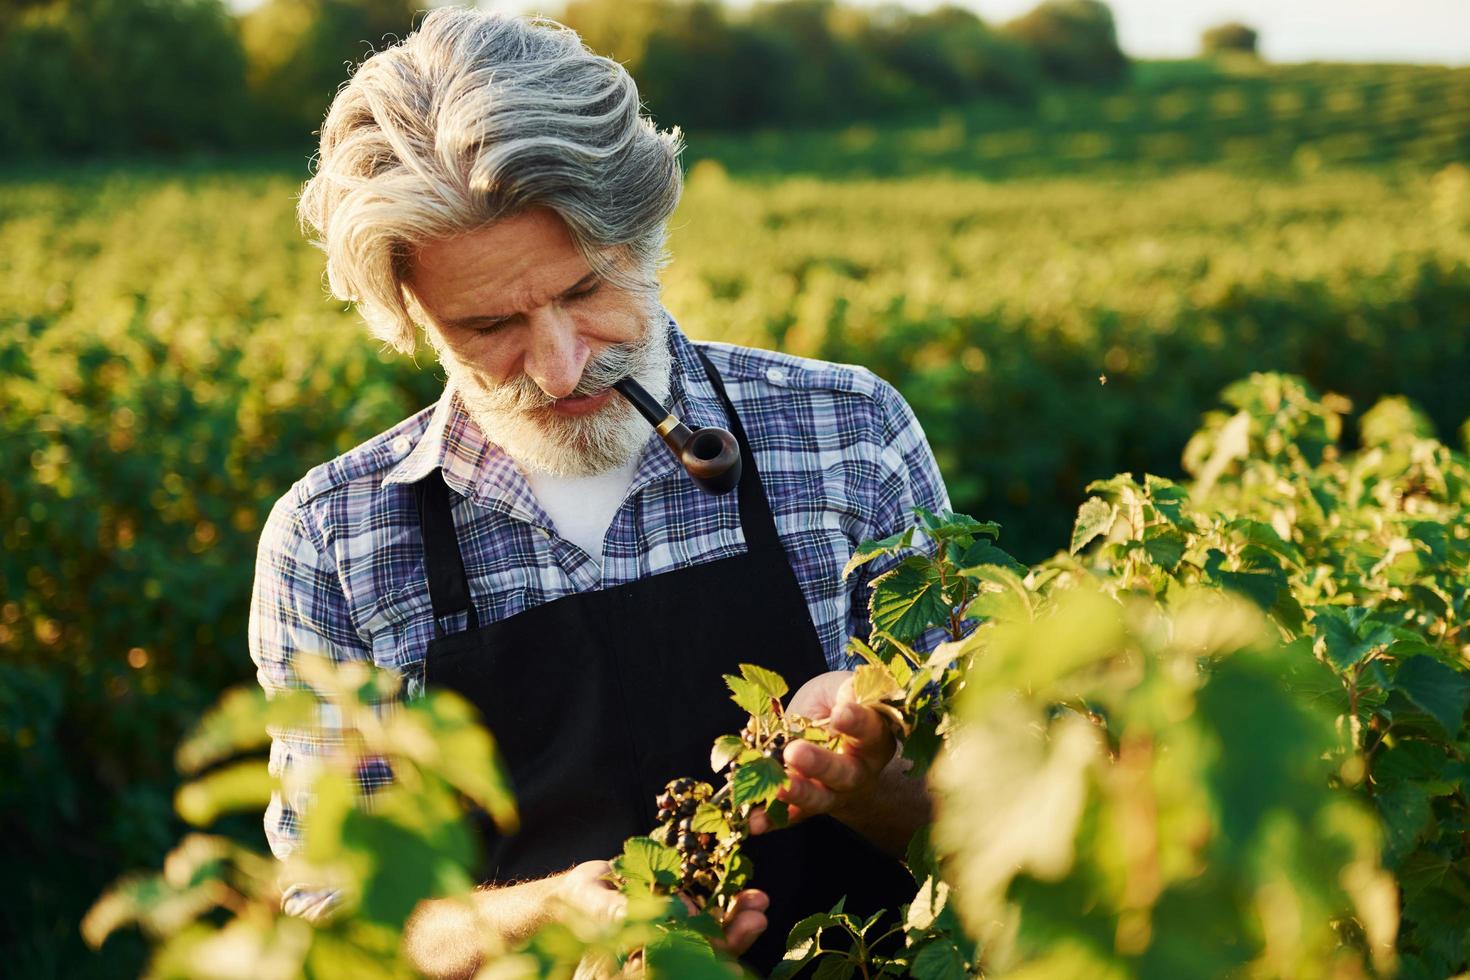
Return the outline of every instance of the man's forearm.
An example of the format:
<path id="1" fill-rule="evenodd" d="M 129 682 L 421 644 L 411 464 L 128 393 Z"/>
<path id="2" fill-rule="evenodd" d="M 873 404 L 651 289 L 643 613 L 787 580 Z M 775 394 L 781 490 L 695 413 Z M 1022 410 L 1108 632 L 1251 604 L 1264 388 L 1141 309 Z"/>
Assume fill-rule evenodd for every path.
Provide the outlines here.
<path id="1" fill-rule="evenodd" d="M 476 890 L 465 900 L 439 899 L 420 902 L 405 927 L 403 941 L 405 953 L 413 967 L 432 979 L 470 977 L 479 968 L 484 952 L 484 937 L 488 934 L 509 947 L 525 941 L 551 917 L 551 900 L 562 874 L 546 878 Z"/>
<path id="2" fill-rule="evenodd" d="M 892 856 L 902 858 L 914 833 L 932 820 L 932 807 L 924 780 L 906 775 L 913 763 L 897 754 L 879 776 L 878 786 L 857 805 L 833 811 L 832 815 L 866 838 L 880 849 Z"/>

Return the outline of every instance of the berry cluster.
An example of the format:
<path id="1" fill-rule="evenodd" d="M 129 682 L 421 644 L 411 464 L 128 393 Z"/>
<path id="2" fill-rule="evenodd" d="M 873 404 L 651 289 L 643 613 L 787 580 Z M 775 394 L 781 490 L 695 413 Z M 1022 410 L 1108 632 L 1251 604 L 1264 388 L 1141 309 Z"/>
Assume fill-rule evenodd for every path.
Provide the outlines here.
<path id="1" fill-rule="evenodd" d="M 711 832 L 696 832 L 693 828 L 694 817 L 701 804 L 708 803 L 718 807 L 727 821 L 733 820 L 733 806 L 727 791 L 716 794 L 710 784 L 687 778 L 671 780 L 657 799 L 659 825 L 652 835 L 655 840 L 675 848 L 679 854 L 681 878 L 678 888 L 702 908 L 718 889 L 722 874 L 735 850 L 735 841 L 722 842 Z"/>
<path id="2" fill-rule="evenodd" d="M 767 738 L 763 739 L 757 729 L 751 724 L 747 724 L 739 734 L 743 744 L 749 748 L 759 750 L 767 757 L 779 763 L 783 763 L 783 755 L 784 749 L 789 739 L 786 731 L 777 731 Z"/>

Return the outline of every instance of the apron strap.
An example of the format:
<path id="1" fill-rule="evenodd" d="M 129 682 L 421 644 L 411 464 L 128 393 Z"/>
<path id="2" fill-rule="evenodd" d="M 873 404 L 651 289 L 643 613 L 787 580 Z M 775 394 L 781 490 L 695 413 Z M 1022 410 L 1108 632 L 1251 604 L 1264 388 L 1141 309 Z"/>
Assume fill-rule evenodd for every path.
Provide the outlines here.
<path id="1" fill-rule="evenodd" d="M 739 417 L 727 393 L 718 371 L 702 349 L 695 345 L 691 345 L 703 363 L 710 381 L 724 408 L 740 450 L 742 471 L 738 489 L 741 520 L 748 550 L 753 553 L 766 552 L 784 553 L 758 470 L 756 460 Z"/>
<path id="2" fill-rule="evenodd" d="M 436 468 L 414 485 L 418 514 L 424 545 L 426 573 L 435 621 L 436 635 L 443 636 L 441 619 L 462 611 L 467 613 L 467 629 L 478 629 L 477 615 L 471 600 L 467 577 L 453 522 L 449 491 L 440 468 Z"/>

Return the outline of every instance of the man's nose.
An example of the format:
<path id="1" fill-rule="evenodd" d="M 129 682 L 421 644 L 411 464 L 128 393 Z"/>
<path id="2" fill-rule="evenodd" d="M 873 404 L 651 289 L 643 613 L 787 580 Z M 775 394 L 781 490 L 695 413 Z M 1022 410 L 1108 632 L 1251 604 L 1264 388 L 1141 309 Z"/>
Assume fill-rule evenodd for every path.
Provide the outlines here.
<path id="1" fill-rule="evenodd" d="M 580 380 L 592 352 L 590 346 L 579 336 L 574 319 L 563 311 L 552 310 L 532 320 L 530 334 L 530 346 L 525 354 L 524 371 L 549 397 L 564 398 L 571 394 Z"/>

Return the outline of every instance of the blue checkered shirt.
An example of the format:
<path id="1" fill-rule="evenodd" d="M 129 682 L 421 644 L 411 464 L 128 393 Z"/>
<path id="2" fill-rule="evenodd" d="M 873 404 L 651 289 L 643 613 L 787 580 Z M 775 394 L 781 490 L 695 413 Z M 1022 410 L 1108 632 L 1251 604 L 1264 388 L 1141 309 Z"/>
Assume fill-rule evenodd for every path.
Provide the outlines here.
<path id="1" fill-rule="evenodd" d="M 439 466 L 453 495 L 454 518 L 479 622 L 493 622 L 570 593 L 601 589 L 746 551 L 735 493 L 715 497 L 696 488 L 651 428 L 636 474 L 606 533 L 602 565 L 558 533 L 513 461 L 484 437 L 450 387 L 438 402 L 331 461 L 314 467 L 275 504 L 260 539 L 249 626 L 249 649 L 267 694 L 302 685 L 291 666 L 298 650 L 325 654 L 335 661 L 362 660 L 401 673 L 408 698 L 421 691 L 424 650 L 435 634 L 412 484 Z M 867 369 L 721 343 L 700 344 L 718 369 L 747 434 L 776 523 L 831 669 L 850 669 L 849 635 L 868 636 L 867 584 L 893 561 L 880 558 L 844 582 L 840 570 L 858 545 L 913 525 L 913 506 L 948 509 L 948 494 L 921 426 L 898 391 Z M 689 339 L 669 315 L 672 411 L 691 427 L 731 425 Z M 324 706 L 315 731 L 272 731 L 271 772 L 282 775 L 295 761 L 336 745 L 335 716 Z M 284 799 L 278 791 L 265 813 L 265 833 L 277 858 L 297 849 L 303 799 Z M 359 766 L 358 781 L 367 793 L 392 778 L 385 764 Z M 934 630 L 918 645 L 926 651 L 943 637 Z M 462 629 L 465 617 L 459 614 L 445 629 Z"/>

